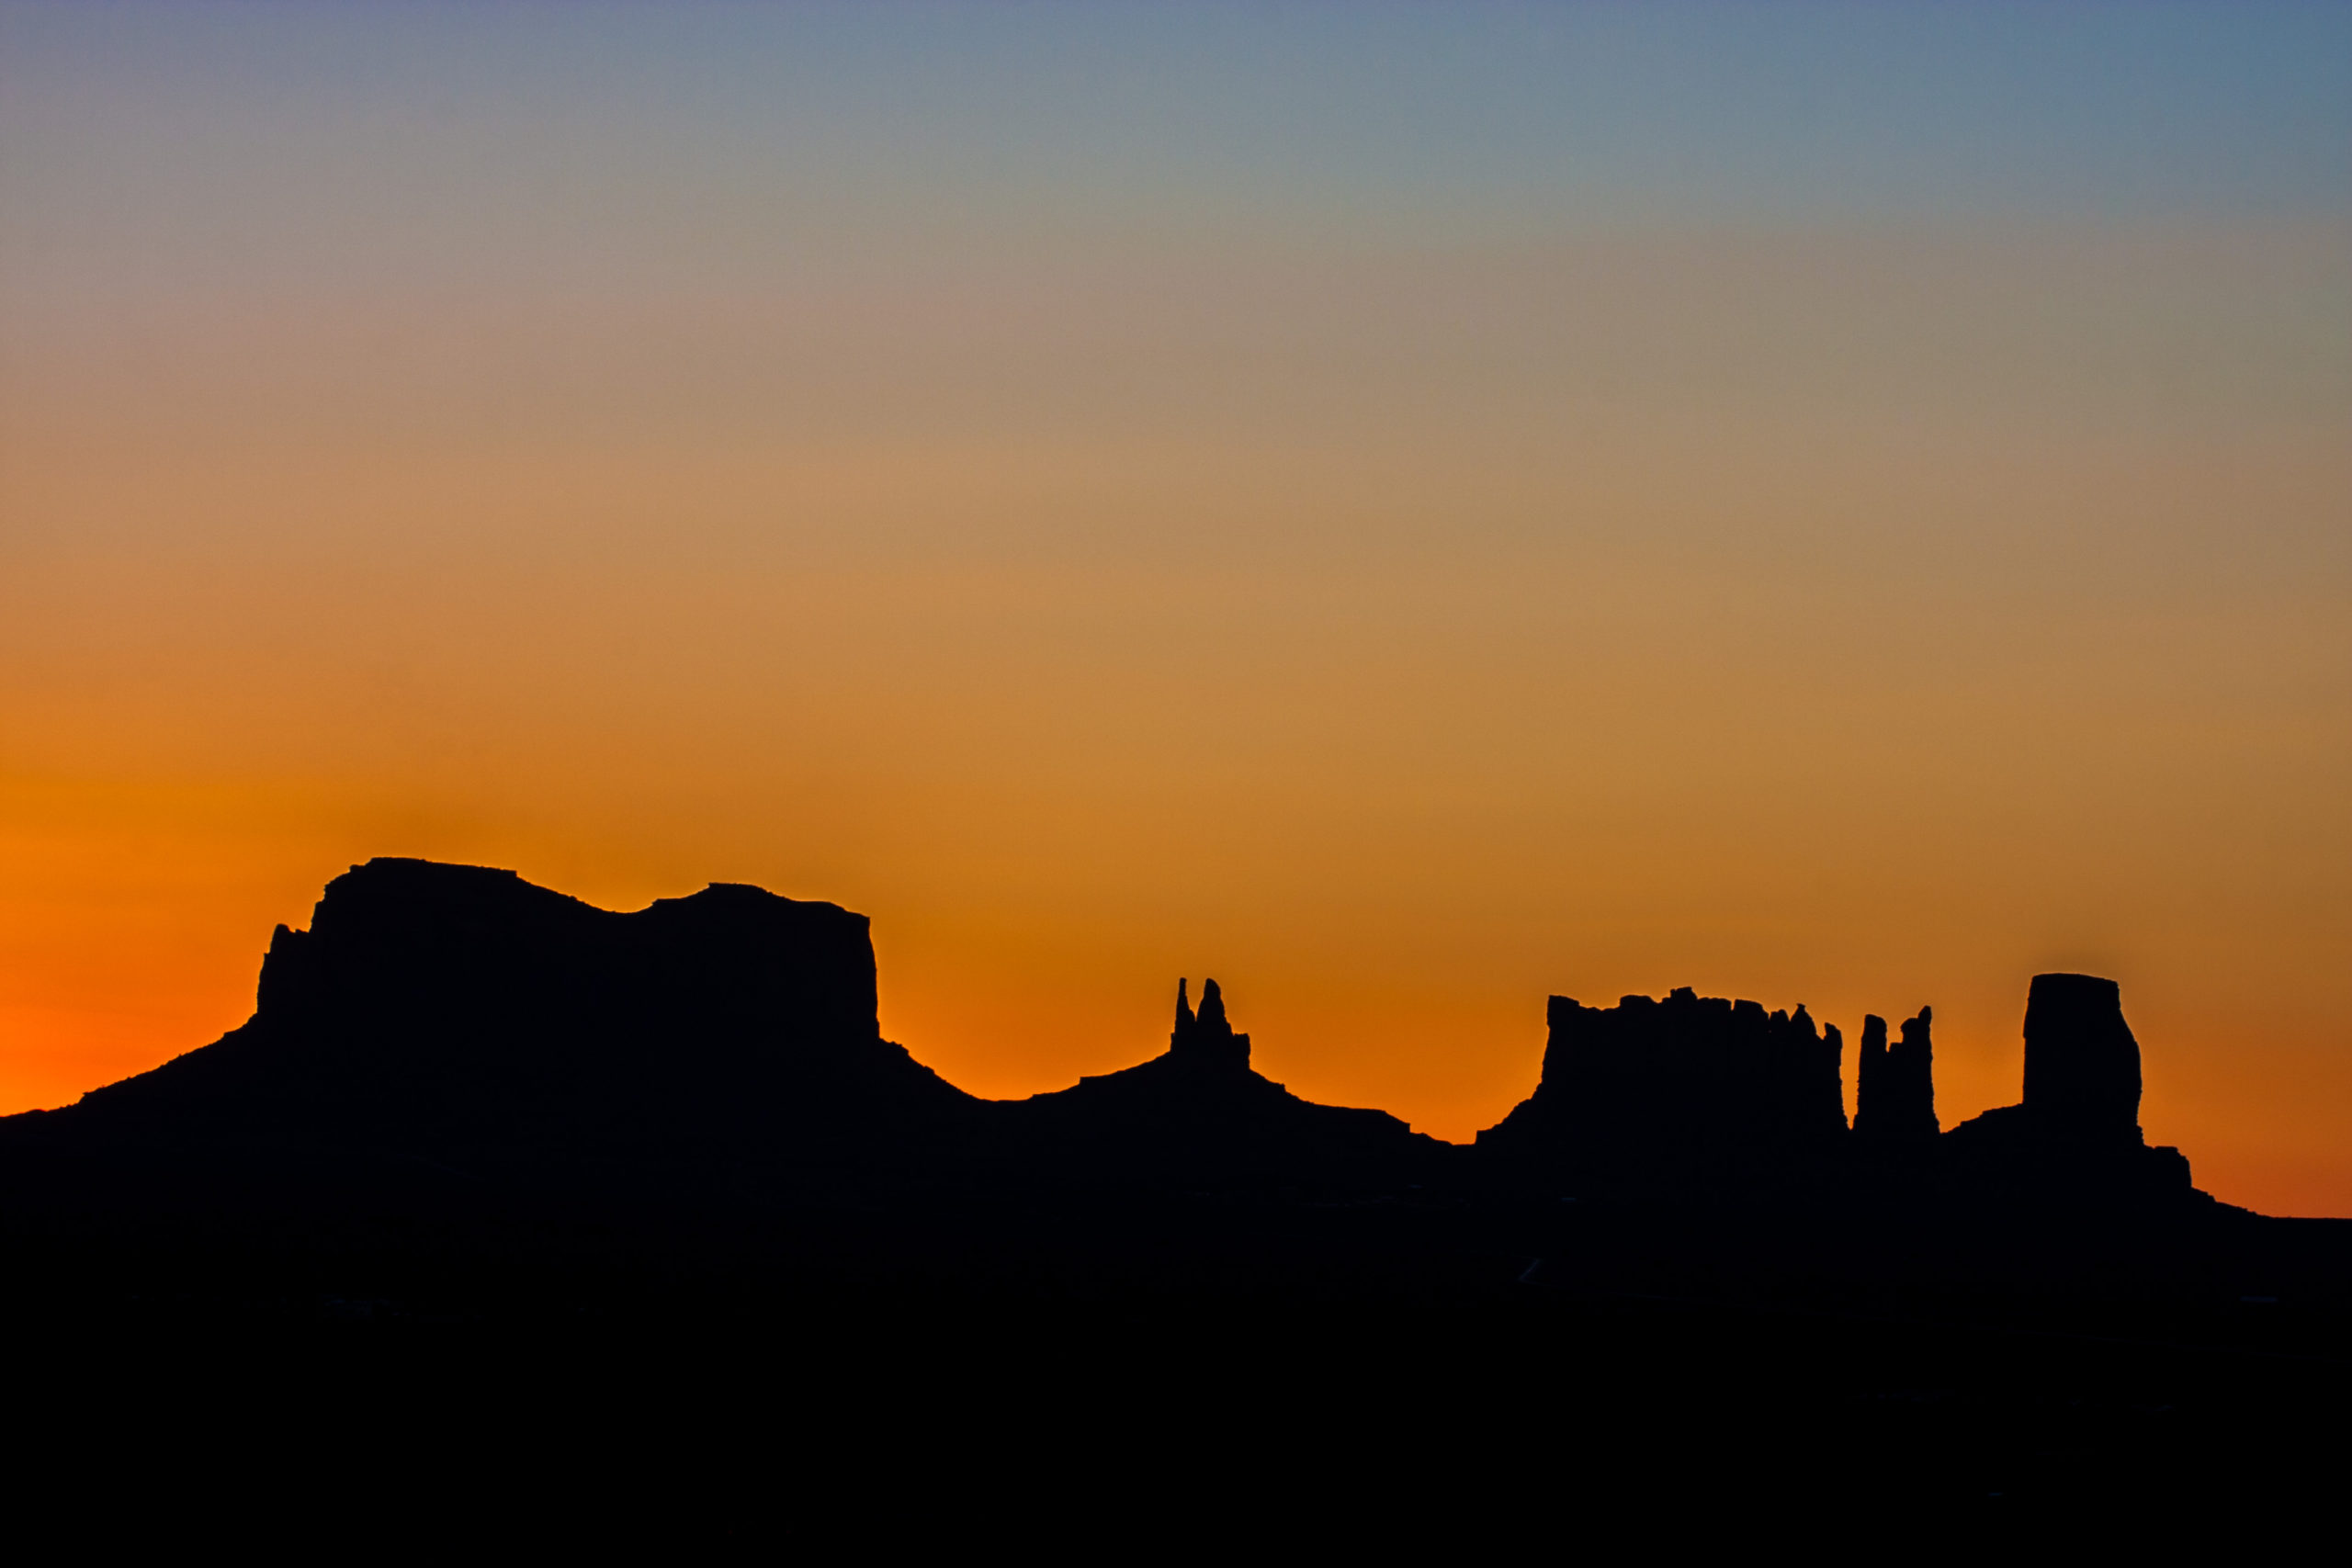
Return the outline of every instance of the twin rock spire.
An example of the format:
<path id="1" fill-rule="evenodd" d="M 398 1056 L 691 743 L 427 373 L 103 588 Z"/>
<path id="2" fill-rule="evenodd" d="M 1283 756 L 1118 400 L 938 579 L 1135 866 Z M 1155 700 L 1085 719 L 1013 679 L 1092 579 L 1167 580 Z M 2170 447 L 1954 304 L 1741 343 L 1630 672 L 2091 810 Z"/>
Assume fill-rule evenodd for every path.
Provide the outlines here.
<path id="1" fill-rule="evenodd" d="M 1197 1014 L 1188 1001 L 1185 980 L 1180 978 L 1175 1021 L 1170 1043 L 1170 1054 L 1179 1058 L 1238 1069 L 1248 1069 L 1250 1057 L 1250 1035 L 1236 1032 L 1229 1024 L 1218 984 L 1212 978 L 1205 979 Z"/>
<path id="2" fill-rule="evenodd" d="M 1931 1037 L 1932 1010 L 1923 1006 L 1917 1015 L 1902 1022 L 1900 1043 L 1889 1047 L 1886 1020 L 1873 1014 L 1865 1018 L 1858 1066 L 1857 1109 L 1852 1130 L 1863 1137 L 1906 1139 L 1934 1138 L 1940 1129 L 1934 1107 Z"/>

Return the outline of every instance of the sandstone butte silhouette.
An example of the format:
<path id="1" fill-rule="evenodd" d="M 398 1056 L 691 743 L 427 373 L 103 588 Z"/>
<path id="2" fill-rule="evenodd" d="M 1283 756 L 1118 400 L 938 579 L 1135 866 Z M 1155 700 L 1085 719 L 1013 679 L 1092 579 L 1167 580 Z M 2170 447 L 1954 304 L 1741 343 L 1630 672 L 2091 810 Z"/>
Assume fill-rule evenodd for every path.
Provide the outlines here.
<path id="1" fill-rule="evenodd" d="M 629 914 L 605 911 L 495 869 L 378 858 L 331 882 L 307 931 L 278 927 L 264 962 L 254 1018 L 219 1041 L 55 1111 L 0 1119 L 0 1146 L 394 1154 L 454 1167 L 724 1157 L 778 1166 L 1040 1181 L 1351 1189 L 1469 1181 L 1545 1191 L 1690 1198 L 1847 1179 L 2007 1201 L 2086 1201 L 2149 1210 L 2208 1203 L 2177 1149 L 2147 1147 L 2139 1126 L 2140 1058 L 2113 981 L 2073 974 L 2035 976 L 2028 998 L 2023 1101 L 1939 1133 L 1933 1100 L 1929 1010 L 1922 1007 L 1890 1048 L 1883 1019 L 1864 1021 L 1854 1125 L 1843 1115 L 1840 1032 L 1808 1016 L 1679 991 L 1598 1009 L 1554 997 L 1540 1079 L 1531 1097 L 1467 1148 L 1439 1143 L 1383 1111 L 1313 1105 L 1257 1073 L 1212 979 L 1194 1011 L 1182 980 L 1167 1052 L 1138 1066 L 1019 1101 L 984 1101 L 961 1091 L 879 1034 L 875 957 L 865 916 L 725 883 Z"/>

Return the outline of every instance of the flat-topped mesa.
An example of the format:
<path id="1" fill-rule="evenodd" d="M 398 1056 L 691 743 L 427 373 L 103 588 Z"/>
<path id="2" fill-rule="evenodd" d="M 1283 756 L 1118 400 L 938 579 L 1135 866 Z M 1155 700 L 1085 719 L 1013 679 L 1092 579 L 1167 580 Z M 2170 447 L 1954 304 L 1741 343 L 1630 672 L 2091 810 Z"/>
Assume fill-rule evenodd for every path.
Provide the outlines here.
<path id="1" fill-rule="evenodd" d="M 1822 1032 L 1804 1009 L 1768 1013 L 1755 1001 L 1700 997 L 1683 987 L 1663 1000 L 1630 995 L 1607 1010 L 1556 996 L 1548 1002 L 1549 1038 L 1539 1088 L 1501 1123 L 1479 1134 L 1481 1145 L 1608 1159 L 1679 1158 L 1695 1153 L 1793 1149 L 1833 1142 L 1847 1132 L 1841 1081 L 1842 1036 L 1834 1025 Z"/>
<path id="2" fill-rule="evenodd" d="M 329 883 L 307 931 L 278 926 L 263 966 L 255 1017 L 221 1041 L 92 1095 L 61 1116 L 63 1126 L 238 1141 L 447 1146 L 728 1145 L 787 1150 L 854 1122 L 963 1105 L 969 1100 L 879 1036 L 874 954 L 866 918 L 827 903 L 794 901 L 746 885 L 721 884 L 628 914 L 603 910 L 492 868 L 378 858 Z"/>
<path id="3" fill-rule="evenodd" d="M 1903 1024 L 1900 1043 L 1889 1049 L 1885 1020 L 1874 1014 L 1866 1016 L 1858 1058 L 1857 1109 L 1852 1128 L 1858 1136 L 1877 1140 L 1921 1141 L 1934 1138 L 1940 1129 L 1934 1109 L 1930 1032 L 1933 1010 L 1926 1007 Z"/>
<path id="4" fill-rule="evenodd" d="M 1250 1035 L 1236 1032 L 1229 1024 L 1218 983 L 1213 978 L 1205 979 L 1197 1014 L 1188 1002 L 1185 979 L 1180 977 L 1175 1024 L 1170 1039 L 1170 1054 L 1182 1059 L 1246 1070 L 1250 1064 Z"/>

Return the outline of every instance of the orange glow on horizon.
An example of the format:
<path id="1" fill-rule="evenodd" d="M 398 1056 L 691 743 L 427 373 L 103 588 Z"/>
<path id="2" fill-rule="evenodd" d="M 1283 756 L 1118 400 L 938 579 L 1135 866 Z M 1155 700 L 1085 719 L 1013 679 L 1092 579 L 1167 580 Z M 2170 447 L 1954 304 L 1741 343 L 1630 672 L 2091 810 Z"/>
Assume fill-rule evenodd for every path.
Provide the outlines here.
<path id="1" fill-rule="evenodd" d="M 0 1111 L 51 1105 L 206 1043 L 247 1016 L 262 952 L 345 864 L 392 853 L 496 865 L 613 908 L 737 880 L 872 917 L 885 1032 L 967 1090 L 1012 1097 L 1142 1060 L 1165 1040 L 1178 976 L 1218 977 L 1269 1077 L 1466 1140 L 1533 1086 L 1548 993 L 1599 1002 L 1688 985 L 1839 1023 L 1858 1023 L 1932 1004 L 1943 1123 L 2017 1099 L 2028 977 L 2055 968 L 2113 976 L 2146 1055 L 2144 1124 L 2222 1198 L 2281 1213 L 2352 1214 L 2352 245 L 2339 13 L 1889 9 L 1859 32 L 1844 12 L 1406 6 L 1374 27 L 1344 12 L 954 9 L 951 42 L 922 7 L 0 7 Z"/>
<path id="2" fill-rule="evenodd" d="M 57 1105 L 213 1039 L 249 1016 L 261 952 L 274 923 L 305 924 L 323 879 L 304 862 L 368 828 L 323 828 L 300 845 L 271 839 L 300 802 L 262 791 L 185 794 L 52 788 L 49 807 L 75 802 L 77 822 L 43 840 L 38 860 L 21 838 L 6 843 L 12 920 L 0 930 L 0 1038 L 8 1041 L 0 1113 Z M 1163 1048 L 1177 968 L 1125 942 L 1116 961 L 1055 971 L 1035 931 L 1012 919 L 986 931 L 914 931 L 871 908 L 881 970 L 883 1030 L 961 1088 L 987 1098 L 1017 1098 L 1139 1061 Z M 1225 980 L 1238 1025 L 1253 1033 L 1257 1068 L 1313 1100 L 1386 1108 L 1433 1135 L 1465 1143 L 1532 1089 L 1544 1047 L 1544 989 L 1466 998 L 1439 974 L 1419 997 L 1385 987 L 1367 997 L 1343 975 L 1193 963 L 1186 972 Z M 2139 995 L 2127 980 L 2125 1006 L 2142 1042 L 2148 1089 L 2142 1116 L 2151 1140 L 2182 1145 L 2206 1190 L 2267 1213 L 2327 1214 L 2347 1209 L 2341 1167 L 2323 1154 L 2352 1084 L 2324 1032 L 2296 1041 L 2290 1018 L 2200 1018 L 2166 994 Z M 1861 1013 L 1901 1016 L 1926 1000 L 1937 1006 L 1937 1099 L 1944 1126 L 2018 1096 L 2025 972 L 1977 979 L 1951 995 L 1870 996 L 1847 987 L 1785 989 L 1637 972 L 1650 965 L 1626 955 L 1627 982 L 1583 987 L 1583 998 L 1603 1005 L 1628 988 L 1660 994 L 1677 983 L 1790 1007 L 1801 1000 L 1846 1032 L 1848 1109 Z M 519 842 L 503 853 L 480 831 L 416 829 L 401 852 L 525 867 L 533 879 L 617 908 L 693 889 L 575 864 L 571 880 L 544 868 L 567 857 Z M 87 803 L 108 796 L 148 825 L 137 838 Z"/>

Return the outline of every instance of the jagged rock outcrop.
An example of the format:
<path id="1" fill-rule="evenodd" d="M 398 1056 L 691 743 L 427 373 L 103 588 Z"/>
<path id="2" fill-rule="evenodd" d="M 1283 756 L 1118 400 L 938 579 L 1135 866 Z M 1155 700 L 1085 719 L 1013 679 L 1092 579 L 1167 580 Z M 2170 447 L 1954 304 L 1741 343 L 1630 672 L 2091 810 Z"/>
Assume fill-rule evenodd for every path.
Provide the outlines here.
<path id="1" fill-rule="evenodd" d="M 2147 1146 L 2137 1119 L 2142 1080 L 2139 1046 L 2121 1012 L 2118 982 L 2086 975 L 2055 973 L 2035 976 L 2030 985 L 2025 1023 L 2024 1097 L 2021 1104 L 1992 1110 L 1960 1124 L 1945 1135 L 1962 1167 L 1979 1181 L 2050 1191 L 2089 1190 L 2186 1195 L 2191 1187 L 2188 1163 L 2177 1148 Z"/>
<path id="2" fill-rule="evenodd" d="M 1858 1055 L 1857 1106 L 1852 1130 L 1858 1136 L 1877 1140 L 1921 1141 L 1934 1138 L 1940 1129 L 1934 1109 L 1931 1033 L 1932 1010 L 1926 1007 L 1903 1024 L 1900 1043 L 1889 1049 L 1885 1020 L 1875 1014 L 1866 1016 Z"/>
<path id="3" fill-rule="evenodd" d="M 1180 980 L 1175 1026 L 1166 1054 L 1127 1069 L 1083 1078 L 1070 1089 L 1005 1103 L 999 1146 L 1012 1163 L 1059 1176 L 1148 1183 L 1324 1185 L 1402 1184 L 1443 1168 L 1453 1150 L 1382 1111 L 1322 1105 L 1306 1100 L 1250 1067 L 1250 1036 L 1232 1030 L 1217 982 L 1205 979 L 1197 1013 L 1188 1004 L 1185 982 Z"/>
<path id="4" fill-rule="evenodd" d="M 1840 1067 L 1843 1039 L 1835 1025 L 1819 1030 L 1805 1009 L 1767 1013 L 1758 1002 L 1700 997 L 1684 987 L 1662 1000 L 1628 995 L 1614 1009 L 1590 1009 L 1568 998 L 1553 997 L 1548 1005 L 1549 1037 L 1539 1087 L 1501 1122 L 1479 1134 L 1478 1147 L 1512 1156 L 1605 1167 L 1710 1171 L 1719 1159 L 1801 1153 L 1833 1145 L 1847 1133 Z"/>
<path id="5" fill-rule="evenodd" d="M 875 958 L 865 918 L 828 903 L 797 902 L 748 886 L 720 885 L 633 913 L 613 913 L 526 882 L 511 871 L 378 858 L 331 882 L 307 931 L 278 927 L 263 967 L 254 1019 L 217 1042 L 40 1118 L 42 1136 L 344 1147 L 726 1151 L 789 1156 L 798 1147 L 870 1134 L 876 1124 L 978 1104 L 878 1034 Z"/>

